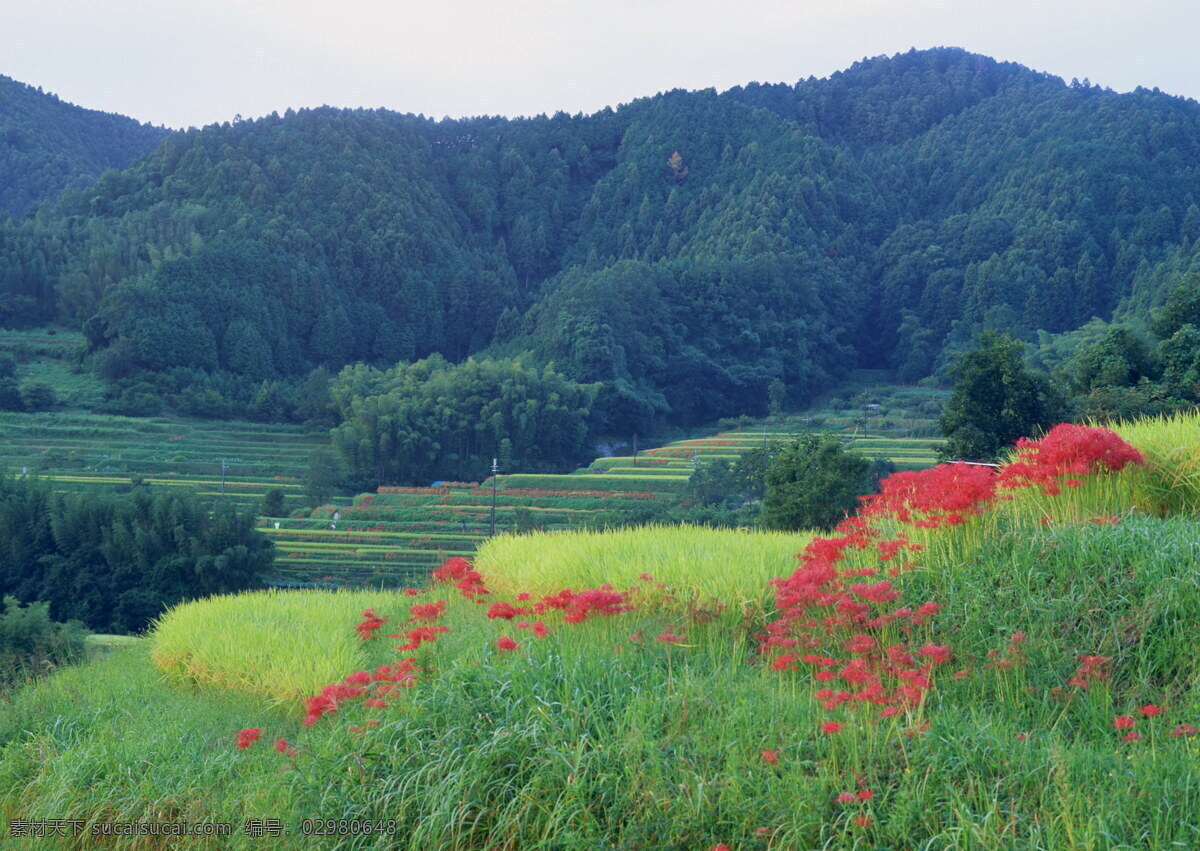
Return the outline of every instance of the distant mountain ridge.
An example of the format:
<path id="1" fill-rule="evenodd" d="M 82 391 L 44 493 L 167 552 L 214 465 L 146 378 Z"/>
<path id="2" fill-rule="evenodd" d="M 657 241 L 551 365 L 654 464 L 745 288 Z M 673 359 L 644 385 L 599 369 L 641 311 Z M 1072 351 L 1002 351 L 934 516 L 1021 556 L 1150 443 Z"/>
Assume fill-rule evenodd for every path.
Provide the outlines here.
<path id="1" fill-rule="evenodd" d="M 671 91 L 592 114 L 434 121 L 388 111 L 315 109 L 174 133 L 135 165 L 61 197 L 48 214 L 0 228 L 0 323 L 64 320 L 87 330 L 101 371 L 113 381 L 152 385 L 167 396 L 186 384 L 243 403 L 269 382 L 298 381 L 313 366 L 491 353 L 554 366 L 578 381 L 604 382 L 610 416 L 634 424 L 665 416 L 679 423 L 765 409 L 769 383 L 780 379 L 795 402 L 809 398 L 855 365 L 895 368 L 906 381 L 928 375 L 983 327 L 1023 334 L 1069 331 L 1094 317 L 1147 316 L 1175 286 L 1200 272 L 1200 103 L 1147 90 L 1119 95 L 950 47 L 865 60 L 826 79 L 693 92 Z"/>
<path id="2" fill-rule="evenodd" d="M 93 183 L 105 170 L 126 168 L 135 159 L 152 151 L 169 131 L 122 116 L 79 107 L 0 74 L 0 210 L 19 217 L 39 202 L 51 200 L 67 189 L 77 189 Z"/>

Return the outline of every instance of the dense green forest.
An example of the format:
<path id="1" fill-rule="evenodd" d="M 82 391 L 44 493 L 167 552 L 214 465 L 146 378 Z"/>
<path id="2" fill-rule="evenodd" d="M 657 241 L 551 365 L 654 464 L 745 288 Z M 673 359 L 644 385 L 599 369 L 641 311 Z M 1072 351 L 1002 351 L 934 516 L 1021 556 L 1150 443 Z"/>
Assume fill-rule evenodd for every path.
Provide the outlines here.
<path id="1" fill-rule="evenodd" d="M 0 218 L 6 212 L 14 216 L 22 216 L 38 203 L 52 199 L 66 189 L 81 189 L 91 185 L 107 170 L 125 168 L 135 159 L 151 152 L 169 132 L 165 129 L 153 127 L 123 116 L 78 107 L 0 74 Z"/>
<path id="2" fill-rule="evenodd" d="M 186 599 L 253 588 L 273 560 L 273 544 L 254 528 L 255 515 L 181 493 L 154 492 L 142 485 L 123 495 L 56 494 L 48 482 L 0 477 L 0 596 L 10 595 L 22 601 L 43 601 L 55 621 L 79 620 L 95 631 L 123 633 L 140 631 L 169 606 Z"/>
<path id="3" fill-rule="evenodd" d="M 792 404 L 806 401 L 856 366 L 895 368 L 906 382 L 941 373 L 982 329 L 1002 329 L 1030 342 L 1074 331 L 1096 318 L 1144 324 L 1181 283 L 1194 286 L 1200 264 L 1200 103 L 1149 90 L 1120 94 L 952 48 L 867 59 L 826 79 L 716 91 L 671 91 L 591 115 L 435 120 L 386 111 L 311 109 L 169 134 L 151 155 L 0 227 L 0 325 L 69 322 L 88 334 L 91 365 L 113 385 L 112 409 L 149 414 L 166 405 L 182 412 L 323 421 L 333 409 L 312 378 L 360 361 L 382 370 L 437 355 L 448 361 L 512 358 L 589 390 L 592 431 L 616 433 L 766 411 L 771 383 L 781 381 Z"/>

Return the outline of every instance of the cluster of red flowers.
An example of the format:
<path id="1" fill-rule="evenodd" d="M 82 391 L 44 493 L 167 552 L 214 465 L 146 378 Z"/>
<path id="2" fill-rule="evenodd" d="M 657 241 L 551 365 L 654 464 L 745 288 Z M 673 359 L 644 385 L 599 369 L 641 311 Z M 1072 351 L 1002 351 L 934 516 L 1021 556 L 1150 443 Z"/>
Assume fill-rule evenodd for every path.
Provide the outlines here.
<path id="1" fill-rule="evenodd" d="M 1121 715 L 1114 718 L 1112 726 L 1119 732 L 1126 732 L 1121 740 L 1127 742 L 1141 741 L 1143 737 L 1139 732 L 1133 729 L 1137 723 L 1136 719 L 1129 715 Z M 1143 718 L 1153 718 L 1166 713 L 1165 707 L 1153 704 L 1146 704 L 1140 708 L 1139 713 Z M 1182 724 L 1177 726 L 1171 735 L 1175 737 L 1187 736 L 1197 732 L 1190 724 Z"/>
<path id="2" fill-rule="evenodd" d="M 1119 471 L 1129 463 L 1144 464 L 1144 459 L 1137 450 L 1108 429 L 1071 424 L 1060 424 L 1053 427 L 1043 438 L 1036 440 L 1023 438 L 1017 442 L 1018 458 L 1000 470 L 997 483 L 1003 488 L 1038 486 L 1048 495 L 1059 494 L 1062 485 L 1077 487 L 1082 484 L 1081 477 L 1100 470 Z"/>
<path id="3" fill-rule="evenodd" d="M 921 528 L 937 528 L 961 524 L 971 515 L 978 514 L 995 494 L 995 476 L 990 467 L 961 463 L 939 465 L 925 470 L 895 473 L 882 481 L 880 493 L 864 497 L 862 516 L 866 518 L 889 518 Z"/>
<path id="4" fill-rule="evenodd" d="M 307 711 L 304 720 L 305 726 L 310 726 L 326 714 L 336 712 L 341 704 L 347 701 L 369 695 L 365 704 L 372 708 L 383 708 L 387 706 L 387 699 L 391 697 L 400 689 L 414 686 L 419 669 L 414 658 L 402 659 L 398 664 L 378 666 L 374 672 L 362 670 L 352 673 L 342 682 L 328 685 L 317 695 L 306 700 Z"/>
<path id="5" fill-rule="evenodd" d="M 452 557 L 431 574 L 433 581 L 438 584 L 455 582 L 455 586 L 463 596 L 469 599 L 474 599 L 491 593 L 484 584 L 482 575 L 472 569 L 471 563 L 463 557 Z"/>
<path id="6" fill-rule="evenodd" d="M 878 637 L 884 627 L 898 625 L 903 636 L 941 610 L 932 600 L 915 609 L 901 604 L 901 591 L 890 580 L 861 581 L 861 577 L 876 576 L 886 563 L 887 574 L 895 580 L 911 562 L 895 563 L 902 552 L 920 550 L 902 535 L 881 539 L 879 521 L 890 520 L 918 528 L 934 529 L 960 525 L 995 500 L 997 485 L 1009 488 L 1039 485 L 1050 489 L 1063 476 L 1118 469 L 1142 461 L 1138 452 L 1109 430 L 1062 424 L 1037 441 L 1021 440 L 1019 458 L 996 475 L 990 467 L 963 463 L 945 464 L 921 471 L 896 473 L 883 481 L 879 494 L 865 497 L 860 515 L 840 523 L 833 536 L 813 539 L 800 556 L 800 567 L 789 577 L 773 580 L 778 615 L 760 638 L 760 652 L 783 651 L 772 660 L 774 670 L 795 670 L 799 663 L 810 666 L 814 679 L 823 685 L 814 693 L 828 711 L 849 703 L 882 706 L 882 717 L 892 717 L 919 704 L 932 684 L 934 669 L 954 658 L 951 647 L 930 642 L 914 650 L 902 643 L 884 647 Z M 999 670 L 1024 662 L 1023 634 L 1016 633 L 1004 652 L 989 653 L 989 663 Z M 1085 657 L 1070 684 L 1085 688 L 1089 682 L 1106 677 L 1104 657 Z M 875 562 L 861 554 L 853 559 L 860 567 L 849 567 L 850 554 L 877 551 Z M 836 732 L 840 724 L 830 721 L 821 726 L 824 733 Z M 842 681 L 845 687 L 836 690 L 834 681 Z"/>

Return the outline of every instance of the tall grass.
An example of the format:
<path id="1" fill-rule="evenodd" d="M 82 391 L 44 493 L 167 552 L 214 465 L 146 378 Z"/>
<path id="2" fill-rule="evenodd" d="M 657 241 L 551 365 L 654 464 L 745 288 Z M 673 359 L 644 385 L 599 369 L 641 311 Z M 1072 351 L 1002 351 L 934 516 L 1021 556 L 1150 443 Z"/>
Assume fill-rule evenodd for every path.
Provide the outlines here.
<path id="1" fill-rule="evenodd" d="M 1200 412 L 1190 412 L 1143 419 L 1117 425 L 1114 430 L 1123 438 L 1141 451 L 1147 462 L 1145 467 L 1130 472 L 1134 482 L 1134 504 L 1164 516 L 1200 513 Z"/>

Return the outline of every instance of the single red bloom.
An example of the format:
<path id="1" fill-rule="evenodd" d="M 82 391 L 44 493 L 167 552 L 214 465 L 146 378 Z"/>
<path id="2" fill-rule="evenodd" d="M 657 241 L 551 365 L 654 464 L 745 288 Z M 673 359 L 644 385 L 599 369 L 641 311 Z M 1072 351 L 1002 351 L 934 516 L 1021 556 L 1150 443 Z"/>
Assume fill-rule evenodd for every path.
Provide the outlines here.
<path id="1" fill-rule="evenodd" d="M 858 799 L 855 793 L 851 792 L 845 792 L 838 795 L 835 799 L 835 803 L 856 803 Z"/>
<path id="2" fill-rule="evenodd" d="M 1023 732 L 1017 732 L 1016 735 L 1017 740 L 1023 741 L 1028 739 L 1027 734 Z"/>
<path id="3" fill-rule="evenodd" d="M 1141 714 L 1145 717 L 1153 717 L 1161 714 L 1165 712 L 1165 708 L 1164 707 L 1151 704 L 1147 704 L 1141 708 Z"/>
<path id="4" fill-rule="evenodd" d="M 865 828 L 871 824 L 872 820 L 870 816 L 860 814 L 854 817 L 852 821 L 856 827 Z"/>
<path id="5" fill-rule="evenodd" d="M 262 730 L 259 728 L 246 728 L 239 731 L 235 736 L 236 742 L 236 746 L 240 749 L 246 749 L 250 747 L 252 743 L 258 740 L 261 736 Z"/>
<path id="6" fill-rule="evenodd" d="M 777 764 L 779 757 L 778 753 L 769 749 L 764 749 L 761 755 L 764 762 L 773 765 Z"/>
<path id="7" fill-rule="evenodd" d="M 519 648 L 519 644 L 510 637 L 506 636 L 502 636 L 496 640 L 496 646 L 499 650 L 506 651 L 513 651 Z"/>
<path id="8" fill-rule="evenodd" d="M 1122 741 L 1130 742 L 1137 741 L 1141 741 L 1142 739 L 1141 735 L 1135 731 L 1131 731 L 1122 738 Z"/>
<path id="9" fill-rule="evenodd" d="M 1114 728 L 1118 730 L 1126 730 L 1131 728 L 1136 724 L 1135 719 L 1126 715 L 1115 717 L 1113 724 Z"/>
<path id="10" fill-rule="evenodd" d="M 534 635 L 538 638 L 547 638 L 550 634 L 550 630 L 540 621 L 538 621 L 533 624 L 532 629 Z"/>
<path id="11" fill-rule="evenodd" d="M 1182 724 L 1178 725 L 1172 733 L 1172 737 L 1180 737 L 1193 735 L 1199 731 L 1187 722 Z"/>
<path id="12" fill-rule="evenodd" d="M 837 722 L 829 721 L 821 724 L 820 731 L 828 735 L 832 735 L 837 733 L 842 729 L 842 725 Z"/>
<path id="13" fill-rule="evenodd" d="M 723 844 L 716 844 L 710 851 L 731 851 L 730 846 Z"/>
<path id="14" fill-rule="evenodd" d="M 870 800 L 874 797 L 874 791 L 868 788 L 862 788 L 857 794 L 858 799 L 863 801 Z"/>

